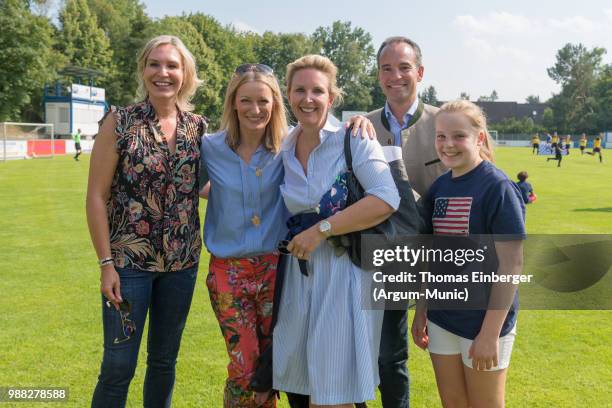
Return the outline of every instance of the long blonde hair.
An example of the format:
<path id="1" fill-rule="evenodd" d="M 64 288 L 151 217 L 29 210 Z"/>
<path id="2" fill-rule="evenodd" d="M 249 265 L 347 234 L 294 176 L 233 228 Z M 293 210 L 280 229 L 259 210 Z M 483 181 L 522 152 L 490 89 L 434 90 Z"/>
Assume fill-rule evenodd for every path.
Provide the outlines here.
<path id="1" fill-rule="evenodd" d="M 143 100 L 148 97 L 148 92 L 145 86 L 143 76 L 149 54 L 156 48 L 162 45 L 169 44 L 175 47 L 178 52 L 181 56 L 183 71 L 183 83 L 177 95 L 177 104 L 180 110 L 185 111 L 192 111 L 194 107 L 190 102 L 197 90 L 203 81 L 198 78 L 195 60 L 192 54 L 178 37 L 169 35 L 160 35 L 148 41 L 141 51 L 137 61 L 137 75 L 138 85 L 137 94 L 139 98 Z"/>
<path id="2" fill-rule="evenodd" d="M 477 105 L 467 100 L 461 100 L 449 101 L 442 105 L 436 115 L 436 118 L 443 113 L 461 113 L 466 116 L 477 133 L 483 132 L 485 136 L 483 143 L 479 150 L 479 154 L 482 159 L 487 161 L 494 162 L 493 141 L 488 131 L 486 117 L 484 111 Z"/>
<path id="3" fill-rule="evenodd" d="M 272 108 L 270 120 L 266 127 L 263 142 L 265 148 L 276 154 L 280 149 L 281 141 L 287 130 L 287 121 L 285 108 L 280 88 L 276 77 L 272 74 L 253 71 L 249 71 L 242 74 L 234 74 L 229 83 L 226 91 L 220 128 L 227 131 L 227 142 L 230 148 L 236 150 L 240 143 L 240 126 L 238 116 L 234 105 L 237 92 L 242 85 L 248 82 L 257 81 L 265 84 L 271 89 L 273 98 Z"/>
<path id="4" fill-rule="evenodd" d="M 286 79 L 287 93 L 289 96 L 291 89 L 292 82 L 294 76 L 297 71 L 310 68 L 315 69 L 323 73 L 328 79 L 330 84 L 328 91 L 333 99 L 332 107 L 337 107 L 342 103 L 343 97 L 343 92 L 337 85 L 337 67 L 329 58 L 319 55 L 311 54 L 299 58 L 287 65 Z"/>

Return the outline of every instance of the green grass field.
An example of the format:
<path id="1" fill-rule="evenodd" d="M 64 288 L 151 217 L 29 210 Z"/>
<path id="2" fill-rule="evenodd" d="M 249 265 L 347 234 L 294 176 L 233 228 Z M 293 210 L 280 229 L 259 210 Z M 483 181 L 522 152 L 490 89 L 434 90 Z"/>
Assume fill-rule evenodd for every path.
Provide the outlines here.
<path id="1" fill-rule="evenodd" d="M 0 386 L 69 387 L 69 402 L 60 406 L 87 407 L 95 385 L 102 353 L 101 315 L 99 296 L 99 274 L 85 221 L 85 193 L 89 159 L 86 154 L 79 163 L 69 157 L 0 163 L 0 336 Z M 531 311 L 520 312 L 518 331 L 507 386 L 507 407 L 610 407 L 610 389 L 612 385 L 612 311 Z M 612 229 L 612 168 L 609 162 L 600 163 L 591 156 L 580 156 L 576 149 L 564 160 L 561 168 L 541 157 L 532 156 L 527 148 L 499 148 L 497 152 L 497 164 L 513 178 L 519 170 L 527 170 L 539 199 L 527 209 L 528 233 L 610 233 Z M 204 251 L 197 288 L 180 353 L 174 399 L 175 407 L 221 407 L 227 360 L 223 341 L 215 318 L 211 310 L 204 280 L 207 270 L 207 256 Z M 412 407 L 440 407 L 428 354 L 412 347 L 410 353 Z M 142 385 L 145 368 L 145 347 L 141 347 L 139 367 L 131 386 L 128 407 L 142 406 Z M 54 405 L 20 403 L 16 407 Z M 378 400 L 368 406 L 381 407 Z M 284 398 L 281 407 L 288 407 Z"/>

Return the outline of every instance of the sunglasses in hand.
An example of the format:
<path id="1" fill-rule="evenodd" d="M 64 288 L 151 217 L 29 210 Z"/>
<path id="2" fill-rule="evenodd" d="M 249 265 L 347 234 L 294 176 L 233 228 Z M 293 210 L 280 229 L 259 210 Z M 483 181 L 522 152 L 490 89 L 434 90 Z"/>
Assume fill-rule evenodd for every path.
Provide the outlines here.
<path id="1" fill-rule="evenodd" d="M 122 302 L 119 305 L 119 312 L 121 319 L 123 338 L 116 337 L 114 340 L 114 344 L 122 343 L 130 339 L 132 335 L 136 330 L 135 324 L 129 317 L 131 310 L 131 305 L 128 300 L 124 298 Z M 112 303 L 107 300 L 106 305 L 108 308 L 113 307 Z"/>

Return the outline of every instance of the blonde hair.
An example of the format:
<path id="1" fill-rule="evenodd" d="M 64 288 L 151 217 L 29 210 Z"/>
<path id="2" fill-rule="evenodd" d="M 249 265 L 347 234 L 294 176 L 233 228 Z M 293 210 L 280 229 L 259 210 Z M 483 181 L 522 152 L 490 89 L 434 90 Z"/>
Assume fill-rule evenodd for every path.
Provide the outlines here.
<path id="1" fill-rule="evenodd" d="M 319 55 L 311 54 L 299 58 L 287 65 L 286 79 L 287 89 L 287 94 L 290 94 L 292 82 L 295 74 L 299 70 L 312 68 L 322 72 L 328 78 L 330 86 L 328 90 L 333 100 L 333 106 L 336 107 L 342 103 L 343 99 L 343 92 L 337 85 L 337 67 L 329 58 Z"/>
<path id="2" fill-rule="evenodd" d="M 178 37 L 169 35 L 160 35 L 148 41 L 139 54 L 137 62 L 137 77 L 138 83 L 137 96 L 143 100 L 148 98 L 148 92 L 145 85 L 143 76 L 147 60 L 151 52 L 156 48 L 162 45 L 169 44 L 175 47 L 181 57 L 183 73 L 183 83 L 177 95 L 177 104 L 180 110 L 185 111 L 192 111 L 194 107 L 190 102 L 196 92 L 197 88 L 204 82 L 198 78 L 195 60 L 192 54 Z"/>
<path id="3" fill-rule="evenodd" d="M 444 103 L 440 108 L 436 115 L 436 118 L 445 113 L 460 113 L 466 116 L 477 133 L 483 132 L 485 136 L 482 146 L 480 147 L 479 154 L 482 159 L 487 161 L 494 162 L 493 143 L 492 139 L 488 131 L 486 117 L 484 111 L 477 105 L 467 100 L 456 100 Z"/>
<path id="4" fill-rule="evenodd" d="M 227 136 L 226 141 L 231 149 L 236 150 L 240 144 L 240 126 L 238 116 L 234 105 L 237 92 L 242 85 L 248 82 L 258 81 L 265 84 L 272 90 L 272 108 L 270 120 L 266 126 L 264 137 L 264 147 L 270 151 L 275 153 L 279 151 L 282 138 L 286 132 L 287 126 L 286 112 L 281 91 L 277 79 L 273 74 L 269 74 L 253 71 L 249 71 L 243 74 L 234 74 L 229 83 L 226 91 L 220 128 L 227 131 Z"/>

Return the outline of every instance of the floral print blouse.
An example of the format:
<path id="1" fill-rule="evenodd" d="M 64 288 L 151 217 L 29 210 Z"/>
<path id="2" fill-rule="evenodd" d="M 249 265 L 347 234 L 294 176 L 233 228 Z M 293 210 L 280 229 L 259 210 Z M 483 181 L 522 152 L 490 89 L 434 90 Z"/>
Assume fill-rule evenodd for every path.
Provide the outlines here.
<path id="1" fill-rule="evenodd" d="M 197 176 L 199 172 L 201 135 L 205 132 L 207 125 L 203 117 L 189 112 L 179 112 L 177 120 L 176 151 L 172 154 L 161 132 L 154 108 L 148 101 L 117 109 L 112 106 L 111 111 L 116 120 L 116 147 L 119 158 L 111 186 L 111 192 L 107 207 L 109 223 L 111 250 L 116 266 L 152 272 L 169 272 L 183 270 L 197 265 L 201 249 L 200 227 L 198 209 L 199 198 Z"/>

